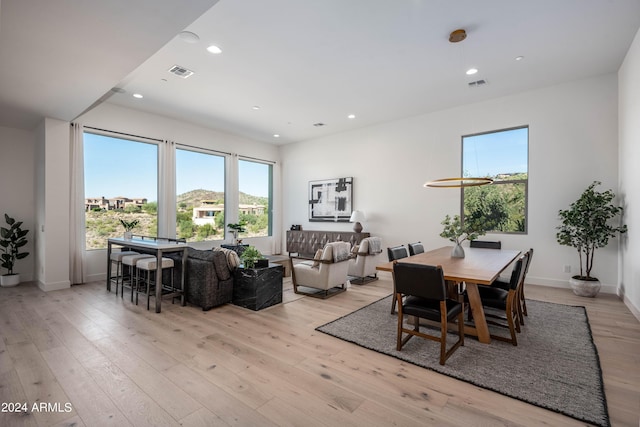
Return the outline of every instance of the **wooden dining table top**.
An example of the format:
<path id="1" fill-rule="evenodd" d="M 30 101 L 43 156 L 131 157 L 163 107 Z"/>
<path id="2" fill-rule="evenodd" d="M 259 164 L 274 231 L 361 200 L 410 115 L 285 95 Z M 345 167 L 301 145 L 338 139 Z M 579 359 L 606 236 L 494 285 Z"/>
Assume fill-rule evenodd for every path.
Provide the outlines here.
<path id="1" fill-rule="evenodd" d="M 457 282 L 469 282 L 478 284 L 489 285 L 499 276 L 502 271 L 516 259 L 521 252 L 517 250 L 511 250 L 479 248 L 464 248 L 465 258 L 455 258 L 451 256 L 453 246 L 447 246 L 397 260 L 399 262 L 430 265 L 442 265 L 445 280 Z M 375 267 L 380 271 L 393 272 L 393 262 L 388 262 Z"/>

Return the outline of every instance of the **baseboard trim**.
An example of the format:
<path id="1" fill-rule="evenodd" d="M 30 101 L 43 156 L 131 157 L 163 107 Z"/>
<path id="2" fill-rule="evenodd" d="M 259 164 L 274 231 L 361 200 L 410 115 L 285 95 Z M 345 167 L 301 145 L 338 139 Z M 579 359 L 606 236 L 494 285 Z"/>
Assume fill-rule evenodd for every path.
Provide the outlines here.
<path id="1" fill-rule="evenodd" d="M 42 291 L 46 292 L 58 290 L 67 289 L 71 287 L 70 281 L 67 280 L 65 281 L 50 283 L 46 283 L 46 284 L 40 281 L 38 281 L 38 286 Z"/>

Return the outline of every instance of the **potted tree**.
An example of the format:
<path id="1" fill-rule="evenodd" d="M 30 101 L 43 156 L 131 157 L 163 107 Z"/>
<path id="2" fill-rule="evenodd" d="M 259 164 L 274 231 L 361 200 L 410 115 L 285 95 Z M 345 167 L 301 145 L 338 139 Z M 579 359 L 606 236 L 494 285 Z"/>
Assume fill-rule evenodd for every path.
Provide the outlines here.
<path id="1" fill-rule="evenodd" d="M 575 294 L 582 296 L 595 297 L 599 291 L 601 286 L 599 279 L 590 275 L 592 271 L 595 249 L 607 246 L 610 237 L 614 237 L 619 233 L 624 233 L 628 230 L 626 225 L 613 226 L 610 221 L 623 212 L 623 208 L 612 204 L 615 195 L 611 189 L 601 192 L 596 191 L 595 187 L 602 182 L 594 181 L 568 209 L 559 211 L 559 217 L 561 221 L 561 225 L 557 227 L 558 231 L 556 235 L 559 244 L 574 247 L 578 251 L 580 267 L 580 274 L 572 276 L 570 283 Z"/>
<path id="2" fill-rule="evenodd" d="M 28 242 L 26 236 L 30 230 L 21 230 L 22 222 L 16 220 L 5 213 L 5 221 L 9 227 L 0 227 L 0 250 L 4 253 L 0 254 L 1 266 L 7 269 L 7 274 L 0 276 L 0 285 L 5 287 L 14 286 L 20 283 L 20 275 L 13 271 L 15 263 L 17 260 L 26 258 L 29 254 L 28 252 L 22 252 L 21 248 L 25 246 Z"/>
<path id="3" fill-rule="evenodd" d="M 452 220 L 448 214 L 441 223 L 444 227 L 444 229 L 440 234 L 441 237 L 446 238 L 455 243 L 451 256 L 455 258 L 464 258 L 465 256 L 464 250 L 460 244 L 466 240 L 471 241 L 477 239 L 480 235 L 484 235 L 485 231 L 476 226 L 467 223 L 461 224 L 460 215 L 455 215 Z"/>

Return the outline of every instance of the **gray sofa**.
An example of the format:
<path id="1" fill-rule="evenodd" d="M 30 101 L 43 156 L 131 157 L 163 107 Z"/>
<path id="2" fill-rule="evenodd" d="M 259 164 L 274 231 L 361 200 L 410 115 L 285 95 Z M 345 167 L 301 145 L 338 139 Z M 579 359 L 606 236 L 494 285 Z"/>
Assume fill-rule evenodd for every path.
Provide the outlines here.
<path id="1" fill-rule="evenodd" d="M 228 265 L 227 258 L 223 252 L 208 250 L 200 250 L 187 247 L 186 276 L 186 299 L 187 303 L 200 307 L 205 311 L 217 306 L 231 302 L 233 294 L 233 274 Z M 174 282 L 179 285 L 182 272 L 182 254 L 177 252 L 163 254 L 163 257 L 174 259 Z M 147 252 L 141 250 L 135 249 L 139 252 Z M 170 278 L 165 276 L 164 281 Z M 148 252 L 154 254 L 156 252 Z"/>

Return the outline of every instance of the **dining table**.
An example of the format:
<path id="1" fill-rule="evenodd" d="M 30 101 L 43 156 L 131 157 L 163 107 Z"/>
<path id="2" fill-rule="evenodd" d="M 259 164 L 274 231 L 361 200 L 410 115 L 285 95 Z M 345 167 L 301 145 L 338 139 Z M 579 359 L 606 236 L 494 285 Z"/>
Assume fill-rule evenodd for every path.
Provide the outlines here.
<path id="1" fill-rule="evenodd" d="M 400 262 L 427 265 L 442 266 L 445 280 L 450 284 L 464 283 L 474 321 L 474 325 L 465 324 L 464 331 L 467 335 L 476 336 L 479 342 L 487 344 L 491 342 L 490 334 L 478 288 L 478 286 L 490 286 L 511 263 L 520 255 L 522 251 L 503 249 L 471 248 L 464 248 L 465 257 L 460 258 L 452 257 L 453 246 L 446 246 L 379 265 L 375 269 L 393 273 L 393 266 L 395 262 Z"/>

